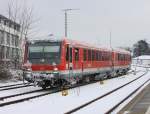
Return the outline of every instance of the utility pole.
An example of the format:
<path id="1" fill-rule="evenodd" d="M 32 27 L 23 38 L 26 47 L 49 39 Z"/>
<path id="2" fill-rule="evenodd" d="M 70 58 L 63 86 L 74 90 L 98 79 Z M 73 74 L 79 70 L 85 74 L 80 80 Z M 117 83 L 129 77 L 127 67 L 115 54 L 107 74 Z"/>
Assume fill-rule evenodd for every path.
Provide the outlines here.
<path id="1" fill-rule="evenodd" d="M 115 58 L 113 61 L 113 55 L 114 57 L 113 52 L 112 41 L 112 37 L 111 30 L 109 36 L 110 34 L 109 38 L 110 36 L 110 47 L 112 52 L 111 55 L 111 60 L 112 64 L 111 62 L 112 66 L 112 72 L 113 72 L 112 76 L 114 76 L 114 64 Z"/>
<path id="2" fill-rule="evenodd" d="M 80 10 L 78 9 L 63 9 L 65 17 L 65 37 L 69 36 L 68 35 L 68 11 L 76 10 Z"/>
<path id="3" fill-rule="evenodd" d="M 110 47 L 112 50 L 112 46 L 111 35 L 111 31 L 110 33 Z"/>

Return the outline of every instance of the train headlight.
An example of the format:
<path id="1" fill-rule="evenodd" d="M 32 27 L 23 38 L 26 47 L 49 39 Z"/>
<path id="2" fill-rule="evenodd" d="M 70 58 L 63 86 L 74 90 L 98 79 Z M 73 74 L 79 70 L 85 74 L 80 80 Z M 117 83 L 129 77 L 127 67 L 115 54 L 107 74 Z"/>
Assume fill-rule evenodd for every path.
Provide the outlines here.
<path id="1" fill-rule="evenodd" d="M 27 72 L 25 78 L 31 79 L 30 78 L 32 77 L 32 73 L 31 72 Z"/>
<path id="2" fill-rule="evenodd" d="M 26 71 L 26 75 L 27 77 L 31 77 L 32 75 L 32 74 L 31 70 L 27 70 L 29 71 Z"/>
<path id="3" fill-rule="evenodd" d="M 58 67 L 57 69 L 55 66 L 54 71 L 58 71 Z"/>
<path id="4" fill-rule="evenodd" d="M 29 68 L 25 69 L 29 72 L 33 71 Z"/>

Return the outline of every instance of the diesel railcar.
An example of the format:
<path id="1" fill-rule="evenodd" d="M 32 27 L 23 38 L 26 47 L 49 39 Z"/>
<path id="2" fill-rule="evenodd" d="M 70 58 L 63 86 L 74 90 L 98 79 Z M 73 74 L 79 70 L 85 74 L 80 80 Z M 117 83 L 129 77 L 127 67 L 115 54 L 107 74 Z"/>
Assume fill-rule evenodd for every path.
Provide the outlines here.
<path id="1" fill-rule="evenodd" d="M 25 49 L 24 62 L 23 66 L 24 70 L 23 75 L 24 79 L 28 81 L 29 82 L 34 83 L 42 87 L 43 88 L 45 88 L 49 86 L 60 86 L 68 84 L 75 84 L 81 81 L 88 81 L 105 78 L 109 78 L 121 73 L 125 74 L 129 69 L 130 67 L 131 57 L 130 52 L 124 50 L 108 48 L 103 48 L 99 46 L 95 46 L 67 39 L 63 39 L 61 40 L 35 40 L 26 42 Z"/>

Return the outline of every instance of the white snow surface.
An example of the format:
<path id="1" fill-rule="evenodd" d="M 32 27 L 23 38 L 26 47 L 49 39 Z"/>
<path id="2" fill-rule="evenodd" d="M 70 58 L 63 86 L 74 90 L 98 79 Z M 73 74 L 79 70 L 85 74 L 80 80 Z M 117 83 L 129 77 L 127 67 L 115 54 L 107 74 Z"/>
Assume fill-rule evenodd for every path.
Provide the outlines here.
<path id="1" fill-rule="evenodd" d="M 146 69 L 139 67 L 135 69 L 139 71 L 136 75 L 132 74 L 127 74 L 129 75 L 118 77 L 120 78 L 115 78 L 107 80 L 105 80 L 103 86 L 99 83 L 91 84 L 86 86 L 80 87 L 74 89 L 68 90 L 68 96 L 62 96 L 60 92 L 42 97 L 20 103 L 2 107 L 0 107 L 0 114 L 48 114 L 62 114 L 72 109 L 81 105 L 110 91 L 138 77 L 144 73 Z M 122 99 L 136 88 L 142 84 L 143 82 L 149 78 L 150 73 L 146 75 L 138 81 L 137 81 L 126 87 L 125 87 L 117 92 L 116 92 L 101 100 L 97 101 L 75 113 L 84 114 L 102 114 L 104 113 Z M 20 90 L 13 90 L 13 92 L 11 93 L 16 93 Z M 5 90 L 5 94 L 10 94 L 12 94 L 6 91 Z M 3 97 L 4 93 L 0 91 L 0 95 L 1 93 Z"/>

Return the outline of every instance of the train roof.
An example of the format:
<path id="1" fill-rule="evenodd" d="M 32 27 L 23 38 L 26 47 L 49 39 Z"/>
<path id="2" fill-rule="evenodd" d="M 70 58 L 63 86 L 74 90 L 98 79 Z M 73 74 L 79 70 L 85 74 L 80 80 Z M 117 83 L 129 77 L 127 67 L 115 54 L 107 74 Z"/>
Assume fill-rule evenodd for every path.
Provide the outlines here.
<path id="1" fill-rule="evenodd" d="M 95 45 L 95 46 L 88 43 L 74 40 L 65 38 L 57 38 L 57 39 L 54 37 L 49 38 L 51 37 L 45 37 L 45 38 L 33 40 L 29 40 L 29 42 L 42 42 L 40 41 L 49 42 L 61 42 L 62 41 L 68 44 L 70 44 L 74 47 L 78 47 L 92 49 L 99 50 L 108 51 L 112 51 L 117 53 L 130 54 L 130 52 L 123 49 L 117 48 L 113 48 L 100 45 Z"/>
<path id="2" fill-rule="evenodd" d="M 95 46 L 91 44 L 84 42 L 74 40 L 68 39 L 62 39 L 67 43 L 72 45 L 72 46 L 86 48 L 100 50 L 111 51 L 111 49 L 109 48 L 105 48 L 101 46 Z"/>
<path id="3" fill-rule="evenodd" d="M 92 49 L 90 48 L 94 49 L 107 51 L 111 51 L 119 53 L 128 54 L 130 54 L 130 52 L 124 49 L 118 48 L 113 48 L 100 45 L 96 45 L 96 46 L 83 42 L 81 42 L 73 40 L 67 39 L 63 39 L 68 43 L 74 45 L 72 46 L 77 46 L 85 48 L 87 48 Z"/>

